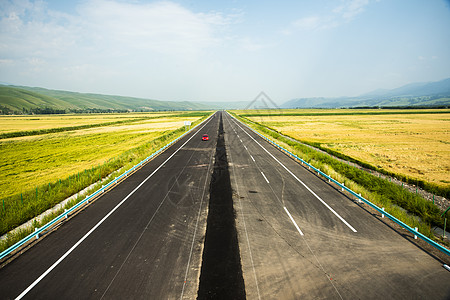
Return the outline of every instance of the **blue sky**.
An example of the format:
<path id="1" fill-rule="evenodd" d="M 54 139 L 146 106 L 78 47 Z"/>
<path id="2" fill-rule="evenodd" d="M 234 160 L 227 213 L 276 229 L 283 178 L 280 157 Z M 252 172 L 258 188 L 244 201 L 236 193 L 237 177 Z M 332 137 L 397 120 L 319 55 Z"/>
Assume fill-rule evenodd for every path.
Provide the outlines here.
<path id="1" fill-rule="evenodd" d="M 166 100 L 215 101 L 231 101 L 252 100 L 263 90 L 276 102 L 282 103 L 293 98 L 355 96 L 380 88 L 393 88 L 413 82 L 435 81 L 450 77 L 450 0 L 335 0 L 263 1 L 150 1 L 94 0 L 72 1 L 0 1 L 0 81 L 16 84 L 74 91 L 110 94 Z"/>

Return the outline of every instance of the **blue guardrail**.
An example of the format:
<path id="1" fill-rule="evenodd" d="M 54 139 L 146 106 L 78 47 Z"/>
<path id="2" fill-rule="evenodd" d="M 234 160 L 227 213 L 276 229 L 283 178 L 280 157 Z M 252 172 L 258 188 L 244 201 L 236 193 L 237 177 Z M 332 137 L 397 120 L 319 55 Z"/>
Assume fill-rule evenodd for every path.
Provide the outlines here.
<path id="1" fill-rule="evenodd" d="M 1 253 L 0 254 L 0 260 L 4 258 L 34 238 L 38 239 L 40 234 L 42 234 L 60 221 L 66 218 L 69 214 L 73 212 L 82 206 L 89 203 L 89 201 L 106 191 L 107 189 L 126 177 L 135 170 L 168 148 L 200 125 L 207 121 L 211 117 L 209 117 L 177 138 L 155 152 L 119 176 L 101 188 L 55 218 L 42 227 L 40 228 L 35 228 L 35 231 L 24 238 Z"/>
<path id="2" fill-rule="evenodd" d="M 255 130 L 246 124 L 238 120 L 231 115 L 230 116 L 238 121 L 247 128 L 267 141 L 274 146 L 287 154 L 292 157 L 306 165 L 310 168 L 314 170 L 319 175 L 321 175 L 337 185 L 342 189 L 346 191 L 376 210 L 383 215 L 387 217 L 410 232 L 423 240 L 432 246 L 444 253 L 450 256 L 450 250 L 437 243 L 404 223 L 385 211 L 358 194 L 339 182 L 335 180 L 320 170 L 316 168 L 288 150 L 282 147 L 276 143 Z"/>

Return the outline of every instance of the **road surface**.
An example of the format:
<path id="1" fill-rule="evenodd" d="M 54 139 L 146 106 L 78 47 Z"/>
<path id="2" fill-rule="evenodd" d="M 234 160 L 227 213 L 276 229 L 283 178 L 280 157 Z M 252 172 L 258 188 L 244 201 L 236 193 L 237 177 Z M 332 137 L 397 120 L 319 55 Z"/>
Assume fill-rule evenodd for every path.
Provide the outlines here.
<path id="1" fill-rule="evenodd" d="M 197 299 L 207 223 L 211 183 L 219 124 L 222 114 L 227 163 L 228 185 L 231 190 L 235 221 L 229 224 L 236 224 L 239 261 L 247 299 L 450 299 L 450 273 L 442 267 L 442 262 L 410 241 L 407 235 L 383 222 L 376 216 L 270 145 L 224 112 L 218 112 L 214 117 L 182 139 L 130 177 L 0 270 L 0 298 L 51 299 Z M 209 134 L 210 141 L 201 141 L 202 134 Z"/>
<path id="2" fill-rule="evenodd" d="M 442 267 L 442 263 L 423 251 L 357 204 L 266 142 L 226 114 L 224 120 L 226 142 L 230 163 L 231 181 L 234 193 L 241 258 L 247 298 L 252 299 L 450 299 L 450 273 Z"/>
<path id="3" fill-rule="evenodd" d="M 218 125 L 218 118 L 211 118 L 205 125 L 182 139 L 115 188 L 102 197 L 57 230 L 45 238 L 5 267 L 0 270 L 0 299 L 14 299 L 35 283 L 33 287 L 24 295 L 24 299 L 176 299 L 194 299 L 197 293 L 209 194 L 209 185 L 212 169 Z M 200 140 L 203 134 L 207 134 L 212 138 L 207 142 Z M 49 272 L 47 271 L 66 254 L 64 258 Z M 40 281 L 38 277 L 48 272 Z M 90 231 L 103 220 L 95 230 Z M 68 253 L 75 244 L 75 249 Z M 108 217 L 103 219 L 114 209 Z"/>

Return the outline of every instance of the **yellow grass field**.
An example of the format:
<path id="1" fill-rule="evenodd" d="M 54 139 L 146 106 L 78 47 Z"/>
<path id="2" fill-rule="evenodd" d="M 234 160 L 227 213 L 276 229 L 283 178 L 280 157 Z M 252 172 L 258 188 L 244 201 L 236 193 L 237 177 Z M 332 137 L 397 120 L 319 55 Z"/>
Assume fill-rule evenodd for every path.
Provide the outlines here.
<path id="1" fill-rule="evenodd" d="M 172 114 L 170 113 L 144 113 L 122 114 L 99 114 L 65 115 L 38 115 L 34 116 L 26 115 L 22 116 L 16 115 L 9 116 L 5 115 L 0 116 L 0 134 L 10 132 L 36 130 L 84 125 L 93 124 L 97 124 L 127 120 L 131 120 L 144 117 L 157 117 Z"/>
<path id="2" fill-rule="evenodd" d="M 450 182 L 450 114 L 450 110 L 442 110 L 442 113 L 429 113 L 425 109 L 419 114 L 365 114 L 370 112 L 377 113 L 381 110 L 285 110 L 281 113 L 291 114 L 296 113 L 313 114 L 315 115 L 295 116 L 291 115 L 281 116 L 272 115 L 266 116 L 250 116 L 249 119 L 263 124 L 301 141 L 318 142 L 323 146 L 345 154 L 359 160 L 395 173 L 430 182 L 443 186 L 449 186 Z M 281 111 L 259 111 L 259 113 L 272 114 L 279 114 Z M 332 113 L 345 113 L 349 115 L 325 115 Z M 254 113 L 250 111 L 239 111 L 240 114 Z M 396 113 L 392 110 L 387 112 Z"/>
<path id="3" fill-rule="evenodd" d="M 202 116 L 183 116 L 176 112 L 161 114 L 150 113 L 144 114 L 123 114 L 59 115 L 33 116 L 20 117 L 0 116 L 0 127 L 7 123 L 8 130 L 12 132 L 46 128 L 52 128 L 102 123 L 124 119 L 150 117 L 167 115 L 161 118 L 142 120 L 134 122 L 53 133 L 12 138 L 0 139 L 0 198 L 6 197 L 32 189 L 37 186 L 50 183 L 85 170 L 102 164 L 126 151 L 147 143 L 164 134 L 184 126 L 184 121 L 196 121 Z"/>

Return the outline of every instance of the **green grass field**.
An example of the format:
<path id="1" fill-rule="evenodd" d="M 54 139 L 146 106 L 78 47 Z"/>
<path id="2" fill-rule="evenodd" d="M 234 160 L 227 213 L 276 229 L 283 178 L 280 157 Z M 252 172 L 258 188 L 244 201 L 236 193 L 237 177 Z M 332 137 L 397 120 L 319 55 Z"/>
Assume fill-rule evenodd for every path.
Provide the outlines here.
<path id="1" fill-rule="evenodd" d="M 0 139 L 0 234 L 3 234 L 61 201 L 120 168 L 129 168 L 184 132 L 184 121 L 198 122 L 208 116 L 212 112 L 194 112 L 188 113 L 172 112 L 153 118 L 154 114 L 139 114 L 137 121 L 83 129 L 4 139 Z M 61 122 L 60 126 L 67 127 L 75 116 L 37 116 L 31 120 L 19 117 L 9 130 L 16 132 L 22 129 L 28 130 L 33 127 L 47 126 Z M 103 124 L 105 120 L 131 118 L 126 114 L 121 115 L 87 115 L 82 118 L 76 117 L 78 124 Z M 0 117 L 0 125 L 4 122 L 11 122 L 11 116 Z"/>

